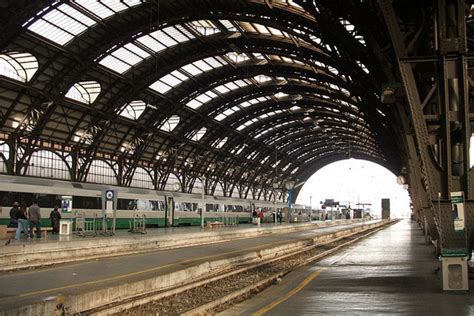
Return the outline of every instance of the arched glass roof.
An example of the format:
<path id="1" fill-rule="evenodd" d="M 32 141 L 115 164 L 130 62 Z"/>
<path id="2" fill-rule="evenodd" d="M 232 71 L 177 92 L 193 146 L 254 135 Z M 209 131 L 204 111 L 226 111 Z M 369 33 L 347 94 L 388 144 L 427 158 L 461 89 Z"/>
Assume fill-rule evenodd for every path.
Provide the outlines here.
<path id="1" fill-rule="evenodd" d="M 379 81 L 372 79 L 378 70 L 367 57 L 366 30 L 350 15 L 332 17 L 340 30 L 355 41 L 350 50 L 340 43 L 316 17 L 318 5 L 289 0 L 257 1 L 239 0 L 235 2 L 216 0 L 211 7 L 201 2 L 176 0 L 159 2 L 100 0 L 37 2 L 25 5 L 20 20 L 11 22 L 18 28 L 5 36 L 5 44 L 0 51 L 0 74 L 14 79 L 1 87 L 7 91 L 0 102 L 4 133 L 34 132 L 39 138 L 66 146 L 97 159 L 105 156 L 135 160 L 135 165 L 153 165 L 161 170 L 179 173 L 181 167 L 195 176 L 204 175 L 217 181 L 231 181 L 249 188 L 262 188 L 274 178 L 272 152 L 278 147 L 280 178 L 302 179 L 321 157 L 335 156 L 346 149 L 348 140 L 353 143 L 355 155 L 364 156 L 386 163 L 395 150 L 389 122 L 389 111 L 380 104 Z M 352 50 L 359 50 L 352 60 Z"/>

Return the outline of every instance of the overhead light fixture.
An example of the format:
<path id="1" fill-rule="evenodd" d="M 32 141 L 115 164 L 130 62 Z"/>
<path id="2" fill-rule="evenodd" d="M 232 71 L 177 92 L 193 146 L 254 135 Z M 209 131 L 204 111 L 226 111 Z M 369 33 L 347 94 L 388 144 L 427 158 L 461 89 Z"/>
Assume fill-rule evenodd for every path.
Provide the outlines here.
<path id="1" fill-rule="evenodd" d="M 381 98 L 381 102 L 385 104 L 395 103 L 395 88 L 391 87 L 385 87 L 382 91 Z"/>

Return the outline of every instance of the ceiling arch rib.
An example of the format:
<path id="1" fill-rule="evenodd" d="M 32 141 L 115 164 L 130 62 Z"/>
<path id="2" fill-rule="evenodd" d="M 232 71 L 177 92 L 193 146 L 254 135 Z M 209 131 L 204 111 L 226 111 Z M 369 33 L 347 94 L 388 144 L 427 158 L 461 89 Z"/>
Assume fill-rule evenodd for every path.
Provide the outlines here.
<path id="1" fill-rule="evenodd" d="M 112 105 L 113 104 L 117 102 L 111 101 Z"/>
<path id="2" fill-rule="evenodd" d="M 341 141 L 345 144 L 344 139 L 349 139 L 356 140 L 363 135 L 356 133 L 349 133 L 341 128 L 332 127 L 330 131 L 323 134 L 319 134 L 315 133 L 314 138 L 319 139 L 328 143 L 338 143 Z M 302 124 L 296 121 L 288 123 L 288 120 L 280 124 L 276 123 L 275 126 L 279 129 L 289 130 L 287 132 L 291 132 L 298 129 L 301 130 L 306 130 L 311 128 Z M 259 160 L 269 154 L 273 151 L 271 147 L 268 149 L 263 149 L 260 154 L 255 157 L 256 160 Z M 364 144 L 367 150 L 373 151 L 377 148 L 373 141 L 368 140 Z M 287 151 L 280 151 L 283 156 L 287 156 L 290 153 Z M 273 143 L 272 145 L 278 146 L 278 143 Z"/>
<path id="3" fill-rule="evenodd" d="M 322 127 L 332 122 L 322 123 L 326 120 L 334 118 L 341 121 L 343 123 L 353 123 L 361 129 L 366 129 L 363 118 L 358 117 L 346 110 L 342 110 L 337 112 L 330 108 L 325 110 L 318 102 L 318 100 L 308 101 L 309 100 L 294 101 L 290 99 L 286 100 L 270 100 L 266 99 L 261 102 L 257 102 L 252 106 L 245 109 L 245 113 L 236 112 L 230 116 L 229 121 L 224 123 L 227 125 L 229 124 L 238 130 L 244 120 L 251 121 L 257 121 L 257 116 L 265 116 L 268 112 L 275 111 L 286 111 L 290 117 L 293 113 L 299 113 L 301 120 L 309 119 L 311 124 L 316 124 L 318 120 Z M 312 115 L 312 118 L 305 115 Z M 311 127 L 315 128 L 318 126 L 313 126 Z"/>
<path id="4" fill-rule="evenodd" d="M 195 41 L 186 42 L 186 44 L 163 53 L 160 60 L 164 62 L 153 65 L 143 65 L 143 69 L 138 69 L 133 73 L 141 78 L 134 82 L 136 89 L 130 92 L 134 94 L 147 86 L 153 85 L 154 81 L 149 82 L 149 78 L 163 77 L 170 74 L 174 76 L 174 80 L 178 83 L 184 82 L 186 78 L 194 77 L 192 74 L 198 75 L 204 72 L 202 69 L 196 69 L 193 65 L 189 66 L 189 72 L 182 72 L 180 68 L 206 58 L 225 54 L 234 51 L 225 45 L 223 47 L 223 40 L 214 38 L 212 41 L 208 41 L 205 45 L 201 42 Z M 296 55 L 303 49 L 296 49 L 292 43 L 284 43 L 276 42 L 267 38 L 263 38 L 255 41 L 250 46 L 249 39 L 226 39 L 226 41 L 231 41 L 236 45 L 238 44 L 244 50 L 250 53 L 260 53 L 266 49 L 271 55 L 280 56 L 290 56 Z M 340 77 L 335 75 L 319 71 L 319 76 L 325 74 L 325 80 L 331 84 L 338 85 L 343 89 L 349 89 L 353 88 L 344 80 L 338 82 Z M 170 92 L 178 92 L 179 89 L 162 88 L 156 90 L 166 93 L 168 98 L 174 95 L 169 95 Z M 268 46 L 278 47 L 279 45 L 283 45 L 284 49 L 269 50 Z M 316 67 L 307 66 L 306 72 L 315 71 Z M 226 62 L 221 59 L 216 62 L 221 63 Z M 189 81 L 195 85 L 197 81 Z M 219 46 L 217 52 L 214 47 Z M 189 53 L 195 52 L 194 56 Z M 156 71 L 157 66 L 160 71 Z M 133 75 L 130 79 L 134 79 Z M 173 71 L 178 70 L 178 72 Z"/>
<path id="5" fill-rule="evenodd" d="M 304 119 L 311 119 L 317 128 L 319 124 L 324 123 L 325 119 L 339 121 L 342 123 L 352 123 L 358 128 L 368 130 L 363 116 L 359 113 L 351 110 L 350 108 L 344 107 L 337 103 L 326 102 L 318 98 L 300 98 L 296 99 L 289 95 L 279 99 L 277 98 L 269 98 L 265 99 L 261 98 L 251 100 L 256 100 L 253 104 L 237 111 L 228 116 L 228 124 L 232 124 L 238 131 L 249 125 L 249 121 L 260 118 L 265 118 L 265 115 L 273 115 L 278 113 L 268 113 L 271 111 L 284 111 L 289 115 L 298 114 L 304 116 Z"/>
<path id="6" fill-rule="evenodd" d="M 270 67 L 259 65 L 252 66 L 248 65 L 240 68 L 221 69 L 227 74 L 227 78 L 223 81 L 218 73 L 213 76 L 206 74 L 199 78 L 206 86 L 206 88 L 219 86 L 231 80 L 248 80 L 263 73 L 277 73 L 273 80 L 248 86 L 243 91 L 237 90 L 227 92 L 225 99 L 220 99 L 215 102 L 210 101 L 202 107 L 201 113 L 206 113 L 206 115 L 214 116 L 235 105 L 241 103 L 243 107 L 249 106 L 249 100 L 258 98 L 264 96 L 278 96 L 279 92 L 285 93 L 300 94 L 305 97 L 312 96 L 316 96 L 327 100 L 322 102 L 330 102 L 334 99 L 340 100 L 339 102 L 353 109 L 358 109 L 354 100 L 343 94 L 333 90 L 325 85 L 321 85 L 317 79 L 306 76 L 302 79 L 299 69 L 295 69 L 288 65 L 283 64 Z M 191 90 L 183 89 L 183 95 Z M 312 72 L 304 74 L 311 75 Z"/>

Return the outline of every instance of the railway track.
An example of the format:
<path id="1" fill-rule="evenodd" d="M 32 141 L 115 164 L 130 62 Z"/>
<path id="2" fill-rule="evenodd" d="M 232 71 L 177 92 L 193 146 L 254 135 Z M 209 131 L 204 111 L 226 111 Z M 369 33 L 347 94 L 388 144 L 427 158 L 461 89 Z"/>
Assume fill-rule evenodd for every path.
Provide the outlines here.
<path id="1" fill-rule="evenodd" d="M 291 252 L 285 252 L 271 258 L 263 258 L 257 263 L 244 263 L 226 271 L 219 270 L 215 273 L 193 281 L 187 284 L 154 293 L 149 293 L 97 308 L 86 311 L 83 314 L 92 315 L 102 315 L 107 314 L 128 315 L 158 314 L 175 315 L 181 314 L 185 315 L 212 314 L 225 309 L 231 305 L 240 302 L 270 286 L 288 273 L 298 268 L 327 256 L 396 222 L 392 221 L 373 228 L 363 229 L 365 230 L 345 234 L 335 239 L 306 246 Z"/>

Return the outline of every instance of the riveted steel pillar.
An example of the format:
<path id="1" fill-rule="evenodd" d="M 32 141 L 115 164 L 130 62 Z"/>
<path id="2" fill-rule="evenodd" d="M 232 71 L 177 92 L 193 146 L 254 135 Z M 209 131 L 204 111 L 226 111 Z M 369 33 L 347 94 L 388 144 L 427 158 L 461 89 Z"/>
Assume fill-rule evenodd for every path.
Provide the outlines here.
<path id="1" fill-rule="evenodd" d="M 470 240 L 473 204 L 474 200 L 473 189 L 473 172 L 470 168 L 469 159 L 469 143 L 471 132 L 466 52 L 466 39 L 465 2 L 461 0 L 437 0 L 433 17 L 433 27 L 429 28 L 433 33 L 432 56 L 439 56 L 439 60 L 427 58 L 428 62 L 434 63 L 436 71 L 428 74 L 436 80 L 437 85 L 435 117 L 439 122 L 428 127 L 413 70 L 413 65 L 409 58 L 423 62 L 423 58 L 408 55 L 403 36 L 391 0 L 379 0 L 379 4 L 385 19 L 395 53 L 406 98 L 406 103 L 398 112 L 408 112 L 413 139 L 407 138 L 407 150 L 413 162 L 409 176 L 418 183 L 422 183 L 422 189 L 412 190 L 416 195 L 426 193 L 427 203 L 422 212 L 426 218 L 426 226 L 437 227 L 441 248 L 454 248 L 466 245 L 466 240 Z M 464 235 L 455 232 L 450 198 L 452 192 L 463 192 L 465 199 L 465 212 L 467 216 Z M 467 245 L 470 249 L 470 241 Z"/>

